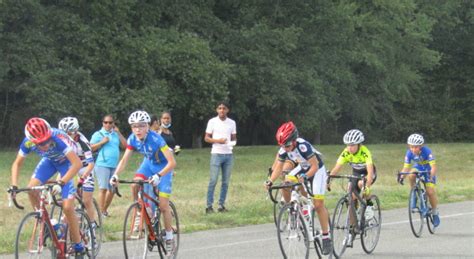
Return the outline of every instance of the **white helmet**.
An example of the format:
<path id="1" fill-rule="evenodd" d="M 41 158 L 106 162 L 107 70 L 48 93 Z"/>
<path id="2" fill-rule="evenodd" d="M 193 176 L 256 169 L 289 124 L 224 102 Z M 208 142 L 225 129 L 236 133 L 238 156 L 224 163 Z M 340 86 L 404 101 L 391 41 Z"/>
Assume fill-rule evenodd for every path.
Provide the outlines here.
<path id="1" fill-rule="evenodd" d="M 358 144 L 362 143 L 365 139 L 363 134 L 360 130 L 356 129 L 351 129 L 353 130 L 350 130 L 344 135 L 343 140 L 344 144 L 348 145 L 353 144 Z"/>
<path id="2" fill-rule="evenodd" d="M 59 129 L 60 129 L 66 132 L 71 132 L 78 131 L 79 127 L 79 124 L 77 118 L 73 117 L 66 117 L 62 119 L 61 120 L 58 125 Z"/>
<path id="3" fill-rule="evenodd" d="M 408 137 L 407 144 L 412 145 L 423 145 L 424 143 L 424 139 L 422 135 L 418 134 L 414 133 L 416 134 L 412 134 Z"/>
<path id="4" fill-rule="evenodd" d="M 128 121 L 129 124 L 140 123 L 144 123 L 142 122 L 148 123 L 152 122 L 151 121 L 149 114 L 145 111 L 144 111 L 139 110 L 134 112 L 129 116 Z"/>

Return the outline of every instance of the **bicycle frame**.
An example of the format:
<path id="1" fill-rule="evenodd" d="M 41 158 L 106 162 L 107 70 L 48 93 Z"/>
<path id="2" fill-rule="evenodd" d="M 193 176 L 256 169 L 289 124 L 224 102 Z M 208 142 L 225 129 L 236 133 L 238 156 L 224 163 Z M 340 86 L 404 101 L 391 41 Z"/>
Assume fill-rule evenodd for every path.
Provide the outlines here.
<path id="1" fill-rule="evenodd" d="M 53 201 L 56 206 L 61 207 L 53 194 L 53 197 L 50 193 L 53 185 L 43 185 L 41 186 L 35 186 L 33 187 L 14 190 L 9 189 L 8 192 L 12 194 L 15 193 L 34 191 L 41 191 L 40 198 L 40 208 L 35 212 L 39 213 L 39 216 L 42 221 L 40 228 L 40 236 L 39 247 L 43 247 L 44 235 L 44 230 L 46 226 L 51 230 L 50 232 L 54 246 L 58 253 L 57 258 L 66 258 L 66 242 L 62 243 L 57 236 L 56 232 L 50 221 L 49 215 L 45 205 L 46 203 L 51 204 L 51 196 Z M 16 197 L 10 196 L 11 200 L 17 208 L 22 210 L 25 208 L 17 203 Z M 38 227 L 35 223 L 35 229 Z M 48 199 L 48 201 L 45 200 Z M 35 222 L 38 223 L 38 221 Z"/>

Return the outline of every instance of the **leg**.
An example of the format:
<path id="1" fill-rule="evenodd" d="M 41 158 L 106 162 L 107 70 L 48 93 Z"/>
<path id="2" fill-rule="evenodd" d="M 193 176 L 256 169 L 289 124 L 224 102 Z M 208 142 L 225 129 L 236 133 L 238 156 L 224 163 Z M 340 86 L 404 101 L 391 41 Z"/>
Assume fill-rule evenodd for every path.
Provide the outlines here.
<path id="1" fill-rule="evenodd" d="M 286 203 L 289 203 L 291 198 L 291 190 L 287 188 L 283 189 L 281 189 L 282 195 Z M 283 166 L 283 171 L 290 171 L 295 168 L 295 164 L 292 162 L 288 160 L 286 160 Z"/>
<path id="2" fill-rule="evenodd" d="M 231 174 L 231 172 L 233 164 L 233 155 L 231 154 L 226 154 L 222 164 L 221 163 L 222 175 L 222 180 L 220 196 L 219 202 L 219 206 L 224 208 L 224 206 L 228 190 Z"/>
<path id="3" fill-rule="evenodd" d="M 426 189 L 429 200 L 433 211 L 437 210 L 438 199 L 437 196 L 436 191 L 434 187 L 435 186 L 429 186 L 427 183 Z"/>
<path id="4" fill-rule="evenodd" d="M 95 220 L 95 209 L 93 203 L 93 192 L 86 192 L 84 191 L 83 193 L 82 200 L 86 209 L 87 215 L 88 215 L 91 222 L 94 222 Z"/>
<path id="5" fill-rule="evenodd" d="M 218 178 L 220 164 L 220 160 L 218 155 L 216 154 L 211 154 L 210 169 L 210 179 L 208 187 L 207 198 L 207 207 L 210 208 L 212 207 L 214 199 L 214 192 L 215 188 Z"/>
<path id="6" fill-rule="evenodd" d="M 329 231 L 329 214 L 327 209 L 324 204 L 324 200 L 318 199 L 314 199 L 313 202 L 315 209 L 318 215 L 322 230 L 323 233 L 328 233 Z"/>
<path id="7" fill-rule="evenodd" d="M 80 243 L 81 241 L 80 235 L 79 232 L 79 227 L 77 219 L 75 215 L 75 211 L 74 198 L 64 200 L 63 207 L 63 213 L 65 214 L 68 224 L 70 231 L 71 238 L 74 243 Z"/>
<path id="8" fill-rule="evenodd" d="M 39 201 L 39 192 L 37 191 L 32 191 L 28 192 L 28 197 L 33 208 L 35 210 L 39 209 L 40 206 Z M 31 178 L 29 183 L 28 186 L 28 187 L 32 187 L 37 186 L 42 184 L 40 180 L 35 178 Z"/>

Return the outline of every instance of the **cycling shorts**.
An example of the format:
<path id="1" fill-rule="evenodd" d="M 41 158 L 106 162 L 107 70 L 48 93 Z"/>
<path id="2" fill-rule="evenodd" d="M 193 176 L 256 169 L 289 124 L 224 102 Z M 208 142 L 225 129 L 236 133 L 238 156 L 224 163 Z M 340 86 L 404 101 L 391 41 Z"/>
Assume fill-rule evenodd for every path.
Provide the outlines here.
<path id="1" fill-rule="evenodd" d="M 167 165 L 165 164 L 157 164 L 152 162 L 148 159 L 145 158 L 134 176 L 146 180 L 158 173 Z M 171 171 L 164 176 L 160 178 L 160 182 L 158 186 L 159 191 L 159 196 L 162 197 L 169 198 L 172 192 L 172 182 L 173 172 Z"/>
<path id="2" fill-rule="evenodd" d="M 32 176 L 32 178 L 38 179 L 42 183 L 40 184 L 45 184 L 48 180 L 56 174 L 56 172 L 59 172 L 61 177 L 65 175 L 69 168 L 70 164 L 68 160 L 60 164 L 53 163 L 52 161 L 46 158 L 42 158 L 36 167 Z M 73 180 L 68 181 L 62 188 L 62 199 L 70 199 L 74 197 L 76 191 Z"/>
<path id="3" fill-rule="evenodd" d="M 94 192 L 95 187 L 94 178 L 93 173 L 94 175 L 94 170 L 92 170 L 92 171 L 89 175 L 85 180 L 83 184 L 82 189 L 85 192 Z M 78 173 L 78 176 L 81 177 L 86 170 L 86 167 L 84 167 L 80 169 Z"/>

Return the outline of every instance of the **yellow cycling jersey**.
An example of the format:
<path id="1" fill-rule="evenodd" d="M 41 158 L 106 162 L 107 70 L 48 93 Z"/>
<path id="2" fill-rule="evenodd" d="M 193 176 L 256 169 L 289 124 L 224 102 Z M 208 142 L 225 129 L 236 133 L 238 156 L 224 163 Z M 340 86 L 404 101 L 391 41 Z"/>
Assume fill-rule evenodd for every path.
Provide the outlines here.
<path id="1" fill-rule="evenodd" d="M 373 164 L 372 157 L 370 152 L 366 146 L 362 145 L 361 145 L 358 150 L 355 154 L 351 154 L 346 147 L 340 155 L 337 161 L 338 164 L 344 164 L 348 163 L 356 170 L 361 170 L 366 169 L 366 165 L 371 164 Z"/>

